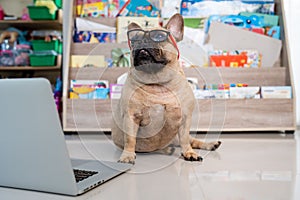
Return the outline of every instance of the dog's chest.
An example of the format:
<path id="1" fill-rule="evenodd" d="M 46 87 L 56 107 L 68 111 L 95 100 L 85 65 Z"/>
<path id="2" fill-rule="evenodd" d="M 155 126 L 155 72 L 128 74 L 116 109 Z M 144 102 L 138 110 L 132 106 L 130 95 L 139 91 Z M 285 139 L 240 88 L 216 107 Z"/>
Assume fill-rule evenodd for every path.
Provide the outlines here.
<path id="1" fill-rule="evenodd" d="M 134 118 L 136 122 L 141 126 L 146 126 L 150 123 L 159 123 L 154 126 L 158 127 L 160 122 L 164 122 L 164 119 L 171 119 L 172 123 L 176 124 L 180 124 L 181 118 L 182 120 L 182 115 L 181 104 L 175 92 L 164 86 L 152 84 L 150 85 L 145 85 L 135 90 L 129 101 L 129 107 L 130 107 L 129 111 Z"/>
<path id="2" fill-rule="evenodd" d="M 141 104 L 145 106 L 151 106 L 157 104 L 163 105 L 166 106 L 179 107 L 180 105 L 179 99 L 177 96 L 176 91 L 173 91 L 167 87 L 162 85 L 156 84 L 152 84 L 148 85 L 145 85 L 135 90 L 134 94 L 133 95 L 133 100 L 135 104 Z"/>

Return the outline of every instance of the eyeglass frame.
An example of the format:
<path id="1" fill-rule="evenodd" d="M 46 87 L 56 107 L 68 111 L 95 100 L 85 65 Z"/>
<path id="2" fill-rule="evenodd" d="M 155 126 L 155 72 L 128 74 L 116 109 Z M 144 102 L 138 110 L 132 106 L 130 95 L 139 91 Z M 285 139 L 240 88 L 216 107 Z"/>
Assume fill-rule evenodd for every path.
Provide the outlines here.
<path id="1" fill-rule="evenodd" d="M 129 36 L 130 32 L 135 31 L 140 31 L 144 33 L 143 38 L 144 38 L 147 32 L 149 34 L 149 38 L 153 41 L 157 43 L 163 42 L 168 40 L 166 39 L 169 37 L 173 45 L 176 49 L 178 53 L 177 58 L 178 60 L 180 56 L 180 54 L 176 41 L 170 32 L 166 30 L 148 30 L 150 31 L 146 30 L 146 31 L 142 29 L 133 29 L 128 31 L 127 30 L 128 45 L 130 48 L 131 50 L 131 46 L 130 42 L 133 41 L 142 41 L 140 40 L 133 40 L 129 39 Z M 157 41 L 153 40 L 150 36 L 150 32 L 152 32 L 153 31 L 161 31 L 167 33 L 167 36 L 165 40 L 161 41 Z"/>

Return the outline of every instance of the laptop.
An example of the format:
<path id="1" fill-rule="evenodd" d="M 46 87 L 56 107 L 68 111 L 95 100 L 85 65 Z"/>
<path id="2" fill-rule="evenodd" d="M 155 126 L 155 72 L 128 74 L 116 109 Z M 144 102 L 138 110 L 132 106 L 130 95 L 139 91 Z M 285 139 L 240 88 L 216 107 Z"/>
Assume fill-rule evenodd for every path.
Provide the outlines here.
<path id="1" fill-rule="evenodd" d="M 133 165 L 122 163 L 105 161 L 89 160 L 79 160 L 71 161 L 67 149 L 64 136 L 53 96 L 51 86 L 48 80 L 44 78 L 31 78 L 29 79 L 0 79 L 0 158 L 1 162 L 0 167 L 0 186 L 2 186 L 69 195 L 79 195 L 125 172 L 130 169 Z M 71 164 L 76 165 L 75 169 Z"/>

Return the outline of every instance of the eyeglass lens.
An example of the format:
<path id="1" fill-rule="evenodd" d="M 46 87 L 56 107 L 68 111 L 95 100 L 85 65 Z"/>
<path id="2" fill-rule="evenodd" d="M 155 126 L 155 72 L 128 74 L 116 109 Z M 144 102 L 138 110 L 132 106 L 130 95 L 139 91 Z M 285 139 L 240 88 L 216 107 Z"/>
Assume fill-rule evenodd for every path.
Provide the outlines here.
<path id="1" fill-rule="evenodd" d="M 162 42 L 167 40 L 168 36 L 169 33 L 167 31 L 159 30 L 154 30 L 147 32 L 149 31 L 137 30 L 132 30 L 128 32 L 128 39 L 132 41 L 136 41 L 144 39 L 145 34 L 148 33 L 149 33 L 149 38 L 155 42 Z"/>

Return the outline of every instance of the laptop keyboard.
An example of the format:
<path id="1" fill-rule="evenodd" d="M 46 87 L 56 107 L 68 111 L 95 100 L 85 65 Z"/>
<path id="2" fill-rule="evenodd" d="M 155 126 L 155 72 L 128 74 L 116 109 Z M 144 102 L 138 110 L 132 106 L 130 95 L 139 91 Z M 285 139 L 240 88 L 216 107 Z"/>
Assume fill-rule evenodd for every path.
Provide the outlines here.
<path id="1" fill-rule="evenodd" d="M 98 173 L 99 172 L 93 171 L 81 170 L 77 169 L 73 169 L 75 177 L 77 183 L 94 175 Z"/>

